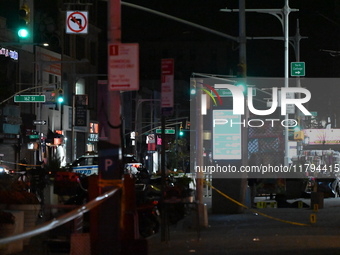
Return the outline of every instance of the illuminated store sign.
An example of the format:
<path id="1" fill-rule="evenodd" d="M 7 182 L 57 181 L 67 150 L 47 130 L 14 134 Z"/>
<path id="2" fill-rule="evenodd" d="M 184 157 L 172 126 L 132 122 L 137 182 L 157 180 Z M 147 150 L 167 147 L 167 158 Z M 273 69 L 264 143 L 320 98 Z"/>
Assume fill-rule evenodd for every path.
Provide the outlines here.
<path id="1" fill-rule="evenodd" d="M 18 60 L 18 52 L 4 48 L 1 48 L 0 51 L 0 55 L 2 55 L 6 57 L 9 57 L 14 60 Z"/>

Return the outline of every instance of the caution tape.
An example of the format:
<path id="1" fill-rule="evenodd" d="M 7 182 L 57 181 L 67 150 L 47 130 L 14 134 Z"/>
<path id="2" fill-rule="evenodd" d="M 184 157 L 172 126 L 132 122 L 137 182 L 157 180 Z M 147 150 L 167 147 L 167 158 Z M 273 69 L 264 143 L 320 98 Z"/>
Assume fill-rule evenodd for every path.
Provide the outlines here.
<path id="1" fill-rule="evenodd" d="M 160 191 L 162 190 L 158 188 L 153 185 L 150 185 L 152 189 L 157 190 L 155 191 Z"/>
<path id="2" fill-rule="evenodd" d="M 22 163 L 17 163 L 1 160 L 0 159 L 0 163 L 3 163 L 15 165 L 29 167 L 41 167 L 41 165 L 26 164 Z"/>
<path id="3" fill-rule="evenodd" d="M 286 223 L 294 225 L 303 226 L 312 226 L 309 224 L 301 223 L 285 220 L 271 216 L 256 210 L 249 207 L 241 203 L 225 194 L 210 184 L 209 182 L 205 181 L 204 181 L 209 187 L 215 190 L 215 191 L 231 201 L 240 206 L 253 212 L 270 219 Z"/>
<path id="4" fill-rule="evenodd" d="M 122 180 L 114 179 L 107 180 L 103 179 L 99 179 L 98 184 L 99 187 L 110 187 L 112 186 L 121 188 L 123 184 L 122 185 Z"/>

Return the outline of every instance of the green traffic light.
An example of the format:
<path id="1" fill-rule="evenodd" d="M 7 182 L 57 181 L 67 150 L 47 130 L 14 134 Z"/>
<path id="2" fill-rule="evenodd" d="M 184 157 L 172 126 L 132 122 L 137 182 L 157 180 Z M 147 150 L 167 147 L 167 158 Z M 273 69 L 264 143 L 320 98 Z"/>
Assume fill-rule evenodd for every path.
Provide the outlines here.
<path id="1" fill-rule="evenodd" d="M 21 38 L 28 38 L 29 36 L 29 34 L 28 29 L 24 28 L 20 28 L 18 31 L 18 36 Z"/>
<path id="2" fill-rule="evenodd" d="M 179 136 L 183 136 L 184 134 L 183 130 L 182 132 L 181 130 L 179 133 Z"/>
<path id="3" fill-rule="evenodd" d="M 30 25 L 30 9 L 25 0 L 23 4 L 21 6 L 18 12 L 19 17 L 18 24 L 18 34 L 19 38 L 24 39 L 26 39 L 30 37 L 30 29 L 29 31 Z"/>
<path id="4" fill-rule="evenodd" d="M 59 88 L 57 94 L 58 92 L 57 100 L 56 101 L 60 104 L 64 102 L 64 96 L 63 89 Z"/>
<path id="5" fill-rule="evenodd" d="M 294 132 L 298 132 L 301 131 L 300 125 L 299 127 L 298 125 L 294 127 Z"/>
<path id="6" fill-rule="evenodd" d="M 60 95 L 57 99 L 58 104 L 59 103 L 63 103 L 64 102 L 64 98 L 61 96 Z"/>
<path id="7" fill-rule="evenodd" d="M 243 93 L 246 94 L 247 94 L 247 85 L 243 83 L 237 83 L 236 86 L 241 88 Z"/>

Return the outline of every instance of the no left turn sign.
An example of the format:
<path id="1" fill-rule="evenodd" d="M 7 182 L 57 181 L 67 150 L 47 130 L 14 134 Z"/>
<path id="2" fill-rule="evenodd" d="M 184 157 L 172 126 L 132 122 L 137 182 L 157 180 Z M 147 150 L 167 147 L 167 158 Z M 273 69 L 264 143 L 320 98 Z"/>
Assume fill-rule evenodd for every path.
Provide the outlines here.
<path id="1" fill-rule="evenodd" d="M 88 32 L 88 12 L 84 11 L 67 11 L 66 20 L 66 33 L 73 34 L 87 34 Z"/>

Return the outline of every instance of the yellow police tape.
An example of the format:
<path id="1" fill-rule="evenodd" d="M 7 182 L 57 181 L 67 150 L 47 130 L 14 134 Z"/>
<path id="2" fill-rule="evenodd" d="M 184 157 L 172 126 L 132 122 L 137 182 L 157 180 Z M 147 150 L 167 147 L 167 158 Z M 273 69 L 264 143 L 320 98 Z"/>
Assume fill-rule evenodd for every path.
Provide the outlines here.
<path id="1" fill-rule="evenodd" d="M 261 212 L 248 207 L 248 206 L 245 205 L 230 197 L 219 190 L 210 184 L 209 182 L 205 181 L 204 181 L 208 186 L 215 190 L 215 191 L 231 201 L 242 207 L 260 215 L 268 218 L 274 220 L 290 224 L 301 226 L 312 226 L 309 224 L 307 224 L 290 221 L 285 220 L 281 219 L 265 214 Z"/>
<path id="2" fill-rule="evenodd" d="M 0 164 L 4 163 L 9 164 L 21 166 L 30 167 L 41 167 L 42 163 L 41 165 L 27 164 L 21 163 L 17 163 L 1 160 L 0 159 Z"/>
<path id="3" fill-rule="evenodd" d="M 152 189 L 153 189 L 160 192 L 162 190 L 153 185 L 150 185 Z"/>
<path id="4" fill-rule="evenodd" d="M 121 188 L 123 184 L 122 180 L 111 179 L 107 180 L 103 179 L 99 179 L 98 182 L 98 186 L 103 188 L 104 187 L 109 187 L 114 186 L 119 187 Z"/>

